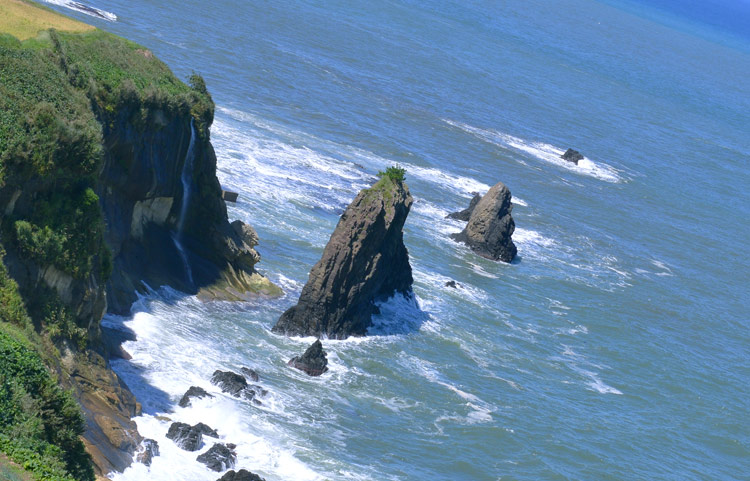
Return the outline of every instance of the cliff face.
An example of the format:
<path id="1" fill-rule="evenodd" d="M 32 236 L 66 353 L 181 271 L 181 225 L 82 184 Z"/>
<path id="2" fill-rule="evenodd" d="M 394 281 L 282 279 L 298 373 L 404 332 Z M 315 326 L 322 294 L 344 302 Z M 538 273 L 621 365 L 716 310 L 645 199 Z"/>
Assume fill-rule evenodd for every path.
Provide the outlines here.
<path id="1" fill-rule="evenodd" d="M 302 291 L 298 303 L 283 314 L 272 330 L 276 332 L 294 335 L 339 338 L 365 335 L 371 323 L 371 316 L 379 311 L 375 302 L 387 299 L 396 293 L 409 294 L 413 280 L 406 247 L 403 242 L 403 227 L 412 203 L 412 198 L 406 185 L 401 181 L 385 176 L 370 189 L 361 191 L 343 214 L 323 253 L 321 260 L 311 269 L 308 281 Z"/>
<path id="2" fill-rule="evenodd" d="M 98 322 L 106 311 L 127 314 L 138 290 L 166 285 L 210 299 L 237 299 L 252 295 L 275 295 L 281 291 L 254 270 L 260 257 L 254 248 L 259 239 L 250 226 L 237 222 L 230 225 L 216 174 L 216 158 L 208 136 L 214 107 L 201 78 L 192 77 L 192 87 L 182 83 L 146 49 L 105 33 L 97 31 L 81 35 L 48 33 L 33 49 L 7 38 L 0 38 L 0 134 L 0 209 L 2 213 L 1 240 L 7 251 L 2 260 L 18 286 L 34 327 L 48 341 L 40 349 L 62 385 L 74 392 L 86 418 L 85 442 L 99 474 L 128 467 L 141 438 L 131 418 L 141 409 L 129 390 L 108 367 L 108 349 Z"/>
<path id="3" fill-rule="evenodd" d="M 135 292 L 149 286 L 171 285 L 185 292 L 195 293 L 202 288 L 204 297 L 233 299 L 248 294 L 275 295 L 281 291 L 255 271 L 254 266 L 260 257 L 250 244 L 243 239 L 243 227 L 230 225 L 216 174 L 216 158 L 208 137 L 209 118 L 203 119 L 203 129 L 196 127 L 199 122 L 188 112 L 166 112 L 162 106 L 135 105 L 120 110 L 113 116 L 104 115 L 104 165 L 97 189 L 107 224 L 105 239 L 112 250 L 114 270 L 107 286 L 109 312 L 126 313 L 135 299 Z M 147 128 L 137 126 L 145 107 L 147 114 Z"/>

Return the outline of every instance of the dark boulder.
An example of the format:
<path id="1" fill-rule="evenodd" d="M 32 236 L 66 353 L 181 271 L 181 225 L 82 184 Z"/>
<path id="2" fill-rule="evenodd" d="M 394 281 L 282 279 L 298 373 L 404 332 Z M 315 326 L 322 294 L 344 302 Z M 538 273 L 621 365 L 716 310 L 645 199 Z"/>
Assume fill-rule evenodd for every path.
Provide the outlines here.
<path id="1" fill-rule="evenodd" d="M 573 163 L 577 165 L 580 160 L 584 159 L 584 156 L 579 152 L 570 148 L 569 147 L 561 156 L 562 159 Z"/>
<path id="2" fill-rule="evenodd" d="M 406 184 L 385 174 L 375 185 L 360 192 L 342 215 L 324 251 L 321 259 L 311 270 L 297 304 L 286 311 L 273 328 L 274 332 L 292 335 L 326 337 L 340 339 L 352 336 L 364 336 L 372 323 L 372 315 L 379 312 L 376 302 L 385 300 L 397 293 L 410 295 L 413 279 L 407 250 L 403 242 L 403 226 L 413 201 Z"/>
<path id="3" fill-rule="evenodd" d="M 215 438 L 219 438 L 218 432 L 214 429 L 203 423 L 198 423 L 191 428 L 195 430 L 199 431 L 202 435 Z"/>
<path id="4" fill-rule="evenodd" d="M 221 388 L 223 392 L 228 393 L 236 397 L 240 397 L 247 387 L 247 380 L 242 376 L 233 372 L 228 372 L 217 370 L 212 374 L 211 382 Z"/>
<path id="5" fill-rule="evenodd" d="M 457 282 L 453 280 L 450 280 L 445 283 L 445 285 L 446 287 L 457 288 L 459 287 L 459 284 L 455 283 Z"/>
<path id="6" fill-rule="evenodd" d="M 511 262 L 517 253 L 517 249 L 511 238 L 515 228 L 515 224 L 511 214 L 512 209 L 511 192 L 503 183 L 498 183 L 485 194 L 475 208 L 468 222 L 467 227 L 461 232 L 450 236 L 457 241 L 465 243 L 476 253 L 489 259 Z"/>
<path id="7" fill-rule="evenodd" d="M 226 470 L 234 467 L 236 462 L 236 454 L 234 451 L 234 445 L 230 444 L 226 445 L 220 443 L 216 443 L 206 452 L 198 456 L 196 460 L 204 464 L 210 469 L 218 472 Z"/>
<path id="8" fill-rule="evenodd" d="M 181 448 L 187 451 L 196 451 L 200 449 L 202 444 L 202 433 L 200 429 L 195 429 L 191 426 L 185 423 L 175 422 L 170 427 L 166 436 L 167 438 L 172 440 Z"/>
<path id="9" fill-rule="evenodd" d="M 247 367 L 243 367 L 239 369 L 247 378 L 254 382 L 259 382 L 260 378 L 257 372 L 253 369 Z"/>
<path id="10" fill-rule="evenodd" d="M 144 439 L 136 455 L 136 461 L 141 463 L 147 466 L 150 466 L 154 457 L 159 455 L 159 447 L 158 442 L 152 439 Z"/>
<path id="11" fill-rule="evenodd" d="M 447 218 L 454 219 L 466 222 L 469 220 L 471 215 L 477 204 L 478 204 L 482 197 L 479 193 L 474 192 L 468 208 L 464 209 L 464 210 L 448 214 Z"/>
<path id="12" fill-rule="evenodd" d="M 185 407 L 190 406 L 192 398 L 196 398 L 213 397 L 213 396 L 203 389 L 199 387 L 195 386 L 191 386 L 186 392 L 180 400 L 178 404 L 181 407 Z"/>
<path id="13" fill-rule="evenodd" d="M 311 376 L 319 376 L 328 371 L 327 364 L 327 355 L 322 346 L 321 340 L 317 340 L 300 356 L 296 356 L 289 361 L 288 365 L 301 370 Z"/>
<path id="14" fill-rule="evenodd" d="M 236 472 L 233 470 L 229 471 L 217 481 L 265 481 L 265 479 L 255 474 L 244 469 L 242 469 Z"/>

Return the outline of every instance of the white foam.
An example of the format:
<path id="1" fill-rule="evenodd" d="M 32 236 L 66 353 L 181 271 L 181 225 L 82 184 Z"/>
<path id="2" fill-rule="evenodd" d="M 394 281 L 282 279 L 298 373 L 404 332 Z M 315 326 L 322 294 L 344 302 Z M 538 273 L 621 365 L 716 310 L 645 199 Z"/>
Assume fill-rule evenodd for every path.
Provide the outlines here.
<path id="1" fill-rule="evenodd" d="M 512 148 L 527 153 L 532 157 L 564 168 L 576 173 L 596 178 L 604 181 L 616 183 L 621 181 L 618 170 L 602 162 L 596 162 L 588 158 L 581 159 L 577 164 L 561 159 L 564 150 L 553 145 L 541 142 L 528 141 L 499 131 L 481 129 L 459 122 L 443 119 L 447 124 L 469 133 L 486 142 L 505 148 Z"/>
<path id="2" fill-rule="evenodd" d="M 117 21 L 117 17 L 114 13 L 99 9 L 80 2 L 69 0 L 42 0 L 47 3 L 60 6 L 97 18 L 112 22 Z"/>

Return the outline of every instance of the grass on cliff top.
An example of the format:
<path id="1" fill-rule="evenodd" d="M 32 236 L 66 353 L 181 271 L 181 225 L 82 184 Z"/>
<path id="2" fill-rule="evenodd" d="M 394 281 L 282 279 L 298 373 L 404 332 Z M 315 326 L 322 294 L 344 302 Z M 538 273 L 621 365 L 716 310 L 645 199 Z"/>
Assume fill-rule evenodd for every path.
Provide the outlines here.
<path id="1" fill-rule="evenodd" d="M 94 31 L 95 27 L 91 26 L 29 2 L 20 0 L 0 0 L 0 32 L 12 35 L 20 40 L 24 40 L 36 37 L 41 31 L 53 28 L 59 31 L 76 32 Z"/>

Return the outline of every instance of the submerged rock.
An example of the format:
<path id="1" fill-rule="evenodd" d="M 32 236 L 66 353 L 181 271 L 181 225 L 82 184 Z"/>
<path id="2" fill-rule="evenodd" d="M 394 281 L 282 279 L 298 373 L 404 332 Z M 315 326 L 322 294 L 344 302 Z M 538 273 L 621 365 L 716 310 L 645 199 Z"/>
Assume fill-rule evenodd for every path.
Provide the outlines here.
<path id="1" fill-rule="evenodd" d="M 407 250 L 403 242 L 403 226 L 413 201 L 405 182 L 384 175 L 375 185 L 360 192 L 342 215 L 324 251 L 321 259 L 311 270 L 297 304 L 286 311 L 273 328 L 274 332 L 292 335 L 326 337 L 341 339 L 351 336 L 364 336 L 372 323 L 371 316 L 379 311 L 375 303 L 387 299 L 397 293 L 409 295 L 413 280 Z"/>
<path id="2" fill-rule="evenodd" d="M 476 206 L 469 220 L 466 228 L 461 232 L 450 236 L 457 241 L 465 243 L 476 253 L 489 259 L 511 262 L 517 253 L 517 249 L 511 238 L 515 228 L 515 224 L 511 214 L 512 209 L 511 194 L 508 188 L 502 183 L 498 183 L 489 190 Z"/>
<path id="3" fill-rule="evenodd" d="M 472 198 L 468 207 L 464 210 L 448 214 L 447 218 L 455 219 L 462 221 L 468 221 L 477 204 L 478 204 L 482 197 L 479 193 L 474 192 Z"/>
<path id="4" fill-rule="evenodd" d="M 200 455 L 195 459 L 204 464 L 210 469 L 218 472 L 226 470 L 234 467 L 236 462 L 236 454 L 234 451 L 235 446 L 232 444 L 225 445 L 220 443 L 216 443 L 205 453 Z"/>
<path id="5" fill-rule="evenodd" d="M 213 396 L 203 389 L 199 387 L 195 386 L 191 386 L 186 392 L 180 400 L 178 404 L 181 407 L 186 407 L 191 405 L 191 399 L 196 398 L 201 398 L 208 397 L 212 398 Z"/>
<path id="6" fill-rule="evenodd" d="M 167 438 L 172 440 L 181 448 L 187 451 L 196 451 L 200 449 L 202 444 L 202 432 L 185 423 L 175 422 L 170 427 L 166 436 Z"/>
<path id="7" fill-rule="evenodd" d="M 319 376 L 328 371 L 327 364 L 327 354 L 323 349 L 321 341 L 317 340 L 300 356 L 296 356 L 289 361 L 288 365 L 301 370 L 311 376 Z"/>
<path id="8" fill-rule="evenodd" d="M 141 463 L 147 466 L 150 466 L 154 457 L 159 455 L 159 447 L 158 442 L 152 439 L 144 439 L 141 444 L 136 456 L 136 461 Z"/>
<path id="9" fill-rule="evenodd" d="M 569 147 L 561 156 L 562 159 L 573 163 L 577 165 L 580 160 L 584 159 L 584 156 L 579 152 L 570 148 Z"/>
<path id="10" fill-rule="evenodd" d="M 217 481 L 265 481 L 265 479 L 254 473 L 248 471 L 244 469 L 242 469 L 236 472 L 232 470 L 229 471 Z"/>
<path id="11" fill-rule="evenodd" d="M 254 370 L 250 368 L 246 367 L 241 367 L 240 370 L 247 378 L 254 382 L 259 382 L 260 378 L 257 372 Z"/>

